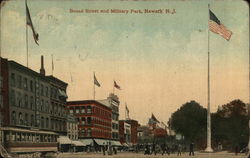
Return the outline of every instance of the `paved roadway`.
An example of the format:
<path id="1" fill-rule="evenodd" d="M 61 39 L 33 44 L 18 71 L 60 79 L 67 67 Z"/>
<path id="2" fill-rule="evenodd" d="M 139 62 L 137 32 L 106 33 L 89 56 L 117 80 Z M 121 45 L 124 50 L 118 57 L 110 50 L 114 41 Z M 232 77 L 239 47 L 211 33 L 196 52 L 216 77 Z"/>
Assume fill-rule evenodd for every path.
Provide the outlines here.
<path id="1" fill-rule="evenodd" d="M 119 153 L 116 155 L 105 155 L 105 156 L 100 153 L 95 154 L 93 153 L 61 153 L 56 157 L 61 158 L 106 158 L 129 158 L 168 158 L 207 158 L 246 158 L 247 156 L 243 154 L 238 155 L 236 156 L 235 154 L 231 153 L 224 152 L 216 153 L 200 153 L 196 152 L 195 155 L 196 156 L 189 156 L 188 153 L 182 154 L 181 156 L 177 156 L 177 154 L 173 154 L 167 155 L 162 156 L 161 154 L 153 155 L 145 155 L 141 153 L 128 153 L 122 152 L 124 153 Z"/>

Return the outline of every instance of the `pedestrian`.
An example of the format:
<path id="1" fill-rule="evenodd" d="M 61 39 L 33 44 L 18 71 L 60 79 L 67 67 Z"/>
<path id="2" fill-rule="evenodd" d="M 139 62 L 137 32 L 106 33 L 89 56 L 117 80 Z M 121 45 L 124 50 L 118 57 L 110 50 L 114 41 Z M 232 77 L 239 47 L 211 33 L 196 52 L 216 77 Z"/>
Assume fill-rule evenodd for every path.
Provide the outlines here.
<path id="1" fill-rule="evenodd" d="M 194 156 L 194 143 L 192 142 L 189 147 L 189 156 L 192 156 L 190 155 Z"/>
<path id="2" fill-rule="evenodd" d="M 177 149 L 178 151 L 177 156 L 181 156 L 182 147 L 181 144 L 178 144 L 178 148 Z"/>
<path id="3" fill-rule="evenodd" d="M 104 156 L 105 154 L 105 145 L 102 146 L 103 154 Z"/>
<path id="4" fill-rule="evenodd" d="M 161 146 L 162 151 L 162 155 L 164 155 L 166 151 L 166 144 L 164 142 Z"/>
<path id="5" fill-rule="evenodd" d="M 144 155 L 149 155 L 150 153 L 149 149 L 149 145 L 147 143 L 145 146 L 145 150 Z"/>
<path id="6" fill-rule="evenodd" d="M 237 156 L 239 152 L 239 146 L 237 144 L 235 147 L 235 155 Z"/>
<path id="7" fill-rule="evenodd" d="M 166 151 L 169 156 L 170 154 L 170 148 L 167 144 L 166 146 Z"/>
<path id="8" fill-rule="evenodd" d="M 157 144 L 153 143 L 152 148 L 152 153 L 150 154 L 154 154 L 153 153 L 156 155 L 156 145 Z"/>

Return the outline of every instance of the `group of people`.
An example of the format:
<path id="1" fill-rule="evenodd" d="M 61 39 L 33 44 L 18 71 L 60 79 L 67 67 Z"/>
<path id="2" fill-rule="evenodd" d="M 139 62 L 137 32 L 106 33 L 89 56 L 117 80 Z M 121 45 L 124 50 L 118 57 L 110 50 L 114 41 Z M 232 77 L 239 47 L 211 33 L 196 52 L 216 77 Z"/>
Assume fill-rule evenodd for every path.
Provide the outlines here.
<path id="1" fill-rule="evenodd" d="M 183 147 L 181 144 L 175 145 L 171 148 L 166 144 L 164 143 L 160 145 L 158 144 L 153 143 L 153 144 L 149 145 L 151 144 L 145 144 L 145 146 L 144 155 L 149 155 L 154 154 L 155 156 L 158 152 L 159 153 L 163 155 L 166 154 L 171 155 L 169 154 L 177 152 L 177 156 L 181 156 L 183 154 L 181 153 L 186 151 L 186 147 Z M 194 156 L 194 143 L 190 143 L 189 148 L 189 156 Z"/>

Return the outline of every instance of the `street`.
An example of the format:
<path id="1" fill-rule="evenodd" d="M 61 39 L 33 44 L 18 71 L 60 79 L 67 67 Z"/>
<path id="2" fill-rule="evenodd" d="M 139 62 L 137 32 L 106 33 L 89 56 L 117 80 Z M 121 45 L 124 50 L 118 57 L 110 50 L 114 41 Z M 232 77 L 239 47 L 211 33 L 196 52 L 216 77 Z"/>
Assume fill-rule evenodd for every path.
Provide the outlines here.
<path id="1" fill-rule="evenodd" d="M 158 158 L 178 158 L 182 157 L 189 158 L 187 157 L 194 158 L 246 158 L 246 155 L 244 154 L 237 155 L 237 156 L 233 153 L 222 152 L 218 153 L 195 153 L 195 156 L 189 156 L 188 153 L 182 154 L 181 156 L 177 156 L 177 154 L 173 154 L 167 155 L 162 156 L 161 154 L 153 155 L 145 155 L 141 153 L 133 153 L 121 152 L 123 153 L 119 153 L 116 155 L 105 155 L 105 156 L 100 153 L 96 154 L 97 153 L 60 153 L 58 156 L 58 158 L 69 158 L 67 157 L 76 158 L 81 158 L 79 157 L 86 158 L 101 158 L 105 157 L 120 158 L 151 158 L 149 157 Z"/>

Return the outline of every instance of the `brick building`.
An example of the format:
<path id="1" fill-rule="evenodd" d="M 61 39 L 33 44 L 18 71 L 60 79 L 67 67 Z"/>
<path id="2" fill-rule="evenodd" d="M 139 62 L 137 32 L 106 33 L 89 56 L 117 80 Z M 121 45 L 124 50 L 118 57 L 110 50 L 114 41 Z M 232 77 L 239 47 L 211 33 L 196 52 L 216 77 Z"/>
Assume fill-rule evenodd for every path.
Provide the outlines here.
<path id="1" fill-rule="evenodd" d="M 119 120 L 119 136 L 121 144 L 127 146 L 125 145 L 130 145 L 131 143 L 131 125 L 124 120 Z"/>
<path id="2" fill-rule="evenodd" d="M 111 137 L 112 135 L 112 140 L 113 140 L 117 143 L 119 144 L 116 145 L 121 145 L 118 143 L 119 141 L 119 108 L 120 102 L 118 96 L 112 93 L 110 93 L 108 97 L 106 98 L 108 99 L 100 100 L 97 101 L 101 102 L 103 104 L 104 104 L 112 109 L 112 133 Z"/>
<path id="3" fill-rule="evenodd" d="M 137 144 L 138 143 L 137 132 L 139 126 L 140 126 L 138 122 L 138 121 L 131 119 L 125 121 L 129 124 L 130 124 L 131 128 L 131 143 L 133 144 Z"/>
<path id="4" fill-rule="evenodd" d="M 74 114 L 74 116 L 78 118 L 78 128 L 79 134 L 78 136 L 81 141 L 87 145 L 89 145 L 95 143 L 99 145 L 103 145 L 106 144 L 111 141 L 111 118 L 112 112 L 111 108 L 102 103 L 95 100 L 83 100 L 79 101 L 71 101 L 67 102 L 67 108 L 70 114 Z"/>
<path id="5" fill-rule="evenodd" d="M 43 58 L 42 56 L 40 74 L 16 62 L 1 58 L 1 73 L 3 80 L 3 87 L 1 93 L 3 97 L 3 106 L 1 109 L 2 123 L 2 127 L 4 143 L 3 144 L 9 153 L 20 153 L 52 151 L 57 151 L 57 137 L 62 134 L 66 134 L 66 122 L 67 116 L 65 110 L 66 99 L 67 97 L 66 93 L 67 83 L 64 82 L 52 76 L 46 76 L 43 64 Z M 59 94 L 60 90 L 63 94 Z"/>
<path id="6" fill-rule="evenodd" d="M 129 145 L 137 144 L 138 143 L 137 138 L 137 132 L 138 132 L 137 130 L 139 126 L 138 121 L 130 119 L 126 119 L 128 120 L 119 120 L 119 133 L 120 141 L 123 145 L 125 143 Z"/>

